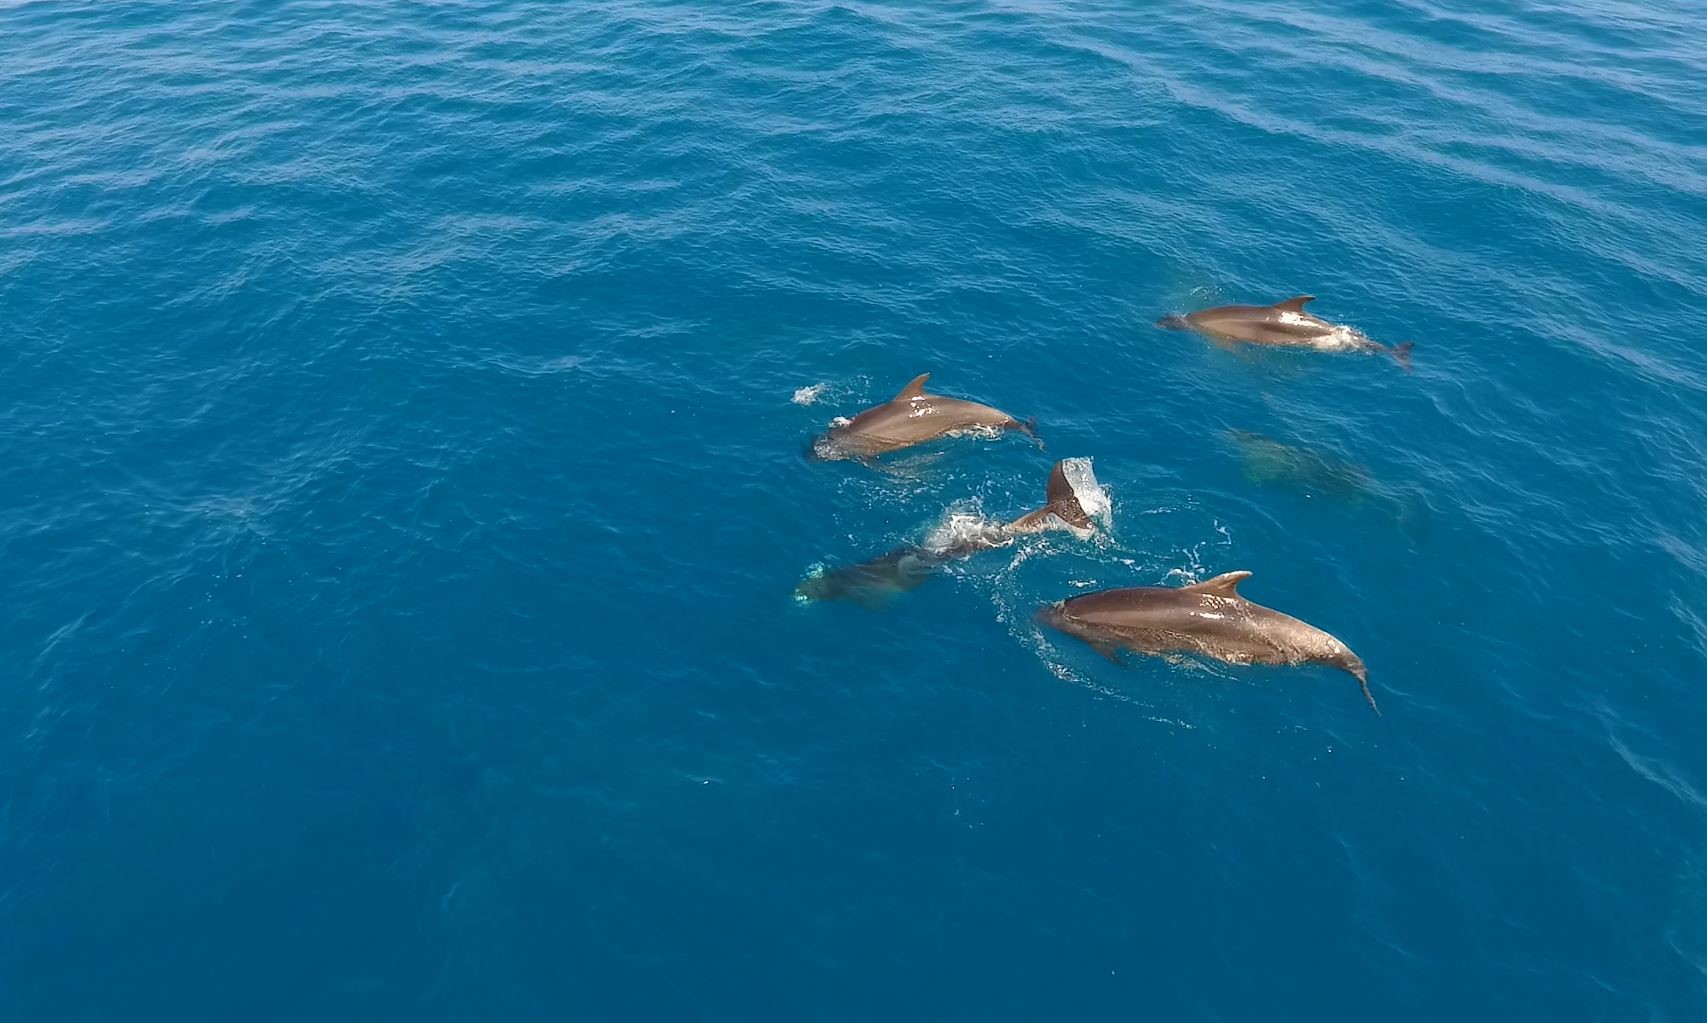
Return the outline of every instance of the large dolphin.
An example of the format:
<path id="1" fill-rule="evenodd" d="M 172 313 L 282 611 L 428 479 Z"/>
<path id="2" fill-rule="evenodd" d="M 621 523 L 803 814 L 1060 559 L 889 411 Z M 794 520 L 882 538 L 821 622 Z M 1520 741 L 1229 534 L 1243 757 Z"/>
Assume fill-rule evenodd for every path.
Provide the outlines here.
<path id="1" fill-rule="evenodd" d="M 1086 462 L 1080 475 L 1083 498 L 1066 471 L 1071 459 L 1055 464 L 1048 480 L 1045 505 L 1007 523 L 952 521 L 945 534 L 921 544 L 901 546 L 866 562 L 831 569 L 802 581 L 795 591 L 797 598 L 810 601 L 847 599 L 868 607 L 879 607 L 885 599 L 920 586 L 948 564 L 987 550 L 1010 545 L 1018 535 L 1063 529 L 1083 538 L 1093 535 L 1097 522 L 1084 500 L 1100 506 L 1105 500 Z"/>
<path id="2" fill-rule="evenodd" d="M 1305 294 L 1268 306 L 1233 305 L 1210 308 L 1183 315 L 1170 314 L 1158 320 L 1155 326 L 1177 330 L 1192 330 L 1221 343 L 1239 342 L 1278 347 L 1308 348 L 1320 351 L 1384 352 L 1392 355 L 1408 373 L 1413 343 L 1406 342 L 1390 347 L 1375 341 L 1350 326 L 1335 324 L 1305 311 L 1304 306 L 1315 298 Z"/>
<path id="3" fill-rule="evenodd" d="M 1237 585 L 1252 573 L 1237 570 L 1185 587 L 1133 587 L 1089 593 L 1050 605 L 1038 612 L 1038 621 L 1079 638 L 1116 663 L 1121 647 L 1150 655 L 1174 653 L 1200 654 L 1232 664 L 1296 665 L 1310 663 L 1336 667 L 1356 677 L 1373 711 L 1380 713 L 1369 687 L 1364 662 L 1336 637 L 1302 621 L 1246 600 L 1237 591 Z"/>
<path id="4" fill-rule="evenodd" d="M 977 402 L 925 393 L 929 373 L 914 378 L 892 400 L 861 412 L 850 420 L 840 420 L 812 443 L 810 454 L 820 460 L 853 459 L 867 461 L 886 453 L 934 440 L 945 435 L 973 428 L 1020 431 L 1036 439 L 1034 422 L 1022 423 L 1006 412 Z"/>

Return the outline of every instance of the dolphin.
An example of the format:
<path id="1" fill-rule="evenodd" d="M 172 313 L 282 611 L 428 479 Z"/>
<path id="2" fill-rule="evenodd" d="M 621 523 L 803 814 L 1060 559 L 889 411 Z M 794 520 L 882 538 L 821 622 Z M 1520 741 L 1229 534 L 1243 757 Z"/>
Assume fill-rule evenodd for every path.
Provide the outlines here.
<path id="1" fill-rule="evenodd" d="M 1304 306 L 1315 298 L 1305 294 L 1269 306 L 1232 305 L 1210 308 L 1183 315 L 1169 314 L 1156 321 L 1156 327 L 1177 330 L 1193 330 L 1221 344 L 1240 342 L 1277 347 L 1305 348 L 1331 352 L 1346 351 L 1390 353 L 1406 371 L 1410 370 L 1413 343 L 1406 342 L 1391 347 L 1378 343 L 1350 326 L 1335 324 L 1305 311 Z"/>
<path id="2" fill-rule="evenodd" d="M 1116 664 L 1121 647 L 1149 655 L 1176 653 L 1201 654 L 1227 663 L 1280 665 L 1323 664 L 1343 670 L 1357 679 L 1373 711 L 1381 714 L 1369 687 L 1365 663 L 1336 637 L 1300 620 L 1246 600 L 1237 591 L 1238 584 L 1252 573 L 1236 571 L 1183 587 L 1134 587 L 1092 592 L 1047 606 L 1037 613 L 1040 622 L 1081 639 Z"/>
<path id="3" fill-rule="evenodd" d="M 1407 531 L 1426 525 L 1427 507 L 1410 495 L 1390 489 L 1375 479 L 1361 466 L 1312 449 L 1280 442 L 1258 434 L 1240 430 L 1229 430 L 1227 436 L 1237 446 L 1247 482 L 1261 486 L 1278 486 L 1293 489 L 1313 498 L 1322 498 L 1386 518 Z"/>
<path id="4" fill-rule="evenodd" d="M 919 587 L 949 564 L 983 551 L 1011 545 L 1017 536 L 1062 529 L 1085 539 L 1094 534 L 1097 522 L 1085 506 L 1065 471 L 1067 459 L 1056 463 L 1048 479 L 1045 505 L 1004 524 L 981 521 L 970 524 L 950 520 L 953 527 L 945 539 L 903 546 L 862 563 L 835 568 L 802 581 L 794 592 L 797 598 L 809 601 L 847 599 L 875 609 L 885 599 Z"/>
<path id="5" fill-rule="evenodd" d="M 1236 429 L 1227 431 L 1227 436 L 1237 445 L 1247 480 L 1253 484 L 1285 483 L 1313 493 L 1349 500 L 1377 493 L 1378 488 L 1365 469 L 1355 464 L 1306 448 L 1283 443 L 1256 433 Z"/>
<path id="6" fill-rule="evenodd" d="M 1034 421 L 1022 422 L 997 408 L 961 399 L 927 394 L 923 387 L 931 374 L 923 374 L 912 380 L 890 401 L 863 411 L 850 420 L 839 420 L 812 443 L 808 456 L 825 461 L 847 459 L 868 461 L 882 454 L 924 443 L 954 432 L 980 427 L 997 430 L 1017 430 L 1037 440 Z"/>

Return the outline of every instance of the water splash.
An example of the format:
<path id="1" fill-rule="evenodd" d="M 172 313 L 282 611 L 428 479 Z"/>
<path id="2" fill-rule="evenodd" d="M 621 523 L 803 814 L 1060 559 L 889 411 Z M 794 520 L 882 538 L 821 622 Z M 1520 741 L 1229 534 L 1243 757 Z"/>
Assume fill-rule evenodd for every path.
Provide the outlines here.
<path id="1" fill-rule="evenodd" d="M 1001 521 L 989 518 L 974 503 L 952 506 L 945 512 L 943 518 L 927 534 L 921 545 L 926 551 L 945 554 L 950 552 L 966 550 L 992 549 L 1013 545 L 1014 537 Z"/>

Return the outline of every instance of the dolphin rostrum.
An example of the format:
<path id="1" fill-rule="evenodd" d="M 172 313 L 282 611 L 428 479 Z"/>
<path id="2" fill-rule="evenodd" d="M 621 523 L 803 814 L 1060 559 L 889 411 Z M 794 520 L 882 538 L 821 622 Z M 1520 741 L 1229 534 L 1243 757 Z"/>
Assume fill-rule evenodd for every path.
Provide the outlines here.
<path id="1" fill-rule="evenodd" d="M 937 536 L 921 544 L 902 546 L 870 560 L 813 575 L 799 584 L 795 596 L 808 601 L 848 599 L 869 607 L 879 606 L 884 599 L 920 586 L 948 564 L 984 551 L 1010 545 L 1018 535 L 1063 528 L 1084 539 L 1095 533 L 1096 521 L 1092 510 L 1085 508 L 1084 499 L 1090 499 L 1099 512 L 1106 500 L 1089 471 L 1088 462 L 1083 463 L 1084 500 L 1066 472 L 1070 459 L 1055 464 L 1049 478 L 1045 505 L 1004 524 L 977 519 L 969 522 L 955 516 Z"/>
<path id="2" fill-rule="evenodd" d="M 1357 679 L 1373 711 L 1380 713 L 1369 687 L 1364 662 L 1337 638 L 1300 620 L 1246 600 L 1237 591 L 1238 584 L 1252 573 L 1236 571 L 1183 587 L 1134 587 L 1092 592 L 1047 606 L 1038 613 L 1038 621 L 1081 639 L 1117 664 L 1121 647 L 1149 655 L 1176 653 L 1201 654 L 1227 663 L 1283 665 L 1322 664 L 1343 670 Z"/>
<path id="3" fill-rule="evenodd" d="M 1195 331 L 1219 343 L 1241 342 L 1276 347 L 1308 348 L 1320 351 L 1384 352 L 1392 355 L 1408 373 L 1413 343 L 1406 342 L 1390 347 L 1375 341 L 1350 326 L 1331 323 L 1304 310 L 1305 305 L 1314 300 L 1314 296 L 1302 295 L 1268 306 L 1233 305 L 1210 308 L 1183 315 L 1171 314 L 1158 319 L 1156 326 L 1167 329 Z"/>
<path id="4" fill-rule="evenodd" d="M 855 459 L 865 461 L 886 453 L 924 443 L 955 432 L 976 428 L 991 430 L 1018 430 L 1037 440 L 1034 421 L 1021 422 L 1005 412 L 977 402 L 925 393 L 929 373 L 914 378 L 892 400 L 864 411 L 849 420 L 839 420 L 813 442 L 810 455 L 821 460 Z"/>

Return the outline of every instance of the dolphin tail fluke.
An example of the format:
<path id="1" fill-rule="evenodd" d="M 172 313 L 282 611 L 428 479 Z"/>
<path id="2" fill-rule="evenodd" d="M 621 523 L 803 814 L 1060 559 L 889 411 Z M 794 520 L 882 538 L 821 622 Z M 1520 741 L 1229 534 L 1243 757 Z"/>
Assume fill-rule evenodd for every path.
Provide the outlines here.
<path id="1" fill-rule="evenodd" d="M 1367 678 L 1367 672 L 1363 671 L 1355 674 L 1362 690 L 1372 710 L 1378 717 L 1382 716 L 1378 706 L 1370 688 Z"/>
<path id="2" fill-rule="evenodd" d="M 1403 370 L 1407 373 L 1412 372 L 1412 351 L 1415 343 L 1407 341 L 1394 346 L 1390 351 Z"/>

